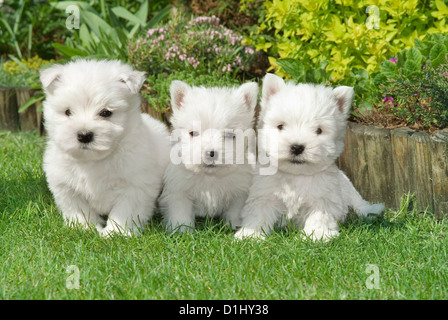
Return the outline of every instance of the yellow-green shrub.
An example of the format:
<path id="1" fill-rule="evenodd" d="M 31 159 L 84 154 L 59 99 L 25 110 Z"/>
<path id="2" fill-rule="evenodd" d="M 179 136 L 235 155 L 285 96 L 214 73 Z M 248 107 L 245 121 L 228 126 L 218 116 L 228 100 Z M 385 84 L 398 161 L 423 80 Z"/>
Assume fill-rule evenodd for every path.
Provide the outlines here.
<path id="1" fill-rule="evenodd" d="M 271 65 L 279 76 L 289 76 L 276 64 L 277 59 L 290 58 L 299 60 L 306 69 L 318 69 L 324 62 L 331 81 L 335 82 L 350 77 L 350 71 L 355 68 L 364 69 L 370 73 L 377 70 L 381 62 L 391 57 L 400 50 L 412 47 L 415 38 L 423 39 L 428 33 L 448 33 L 448 9 L 442 0 L 431 1 L 373 0 L 356 1 L 352 0 L 271 0 L 264 3 L 266 12 L 262 17 L 259 26 L 256 31 L 247 38 L 247 44 L 255 46 L 257 50 L 267 51 Z M 379 28 L 368 28 L 366 22 L 372 11 L 366 14 L 366 8 L 373 5 L 379 9 Z M 243 5 L 255 0 L 242 0 Z M 373 16 L 368 20 L 373 21 Z"/>
<path id="2" fill-rule="evenodd" d="M 53 59 L 49 60 L 45 60 L 37 56 L 35 56 L 29 59 L 20 59 L 20 63 L 18 60 L 11 60 L 7 61 L 2 64 L 2 68 L 10 75 L 21 74 L 26 73 L 30 71 L 39 71 L 40 67 L 48 63 L 56 62 Z"/>

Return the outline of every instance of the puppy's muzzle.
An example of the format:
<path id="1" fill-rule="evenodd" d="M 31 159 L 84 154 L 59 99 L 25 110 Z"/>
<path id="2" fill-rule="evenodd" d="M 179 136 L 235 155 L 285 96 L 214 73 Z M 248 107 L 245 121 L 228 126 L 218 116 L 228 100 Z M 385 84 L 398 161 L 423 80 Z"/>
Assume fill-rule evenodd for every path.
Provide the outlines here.
<path id="1" fill-rule="evenodd" d="M 206 165 L 214 165 L 214 163 L 217 159 L 218 161 L 218 152 L 213 150 L 210 150 L 205 152 L 205 157 L 204 161 Z"/>
<path id="2" fill-rule="evenodd" d="M 77 140 L 81 143 L 87 144 L 88 143 L 92 142 L 94 139 L 94 133 L 92 132 L 78 132 L 77 136 Z"/>
<path id="3" fill-rule="evenodd" d="M 305 147 L 304 145 L 294 144 L 295 145 L 291 145 L 290 150 L 291 154 L 296 156 L 302 154 L 305 149 Z"/>

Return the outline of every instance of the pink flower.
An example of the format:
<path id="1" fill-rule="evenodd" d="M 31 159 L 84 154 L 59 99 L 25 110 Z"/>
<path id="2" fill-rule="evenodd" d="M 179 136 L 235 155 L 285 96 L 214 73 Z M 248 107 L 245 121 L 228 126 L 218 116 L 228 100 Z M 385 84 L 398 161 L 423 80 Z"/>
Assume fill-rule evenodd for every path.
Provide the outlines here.
<path id="1" fill-rule="evenodd" d="M 245 53 L 250 55 L 254 54 L 254 49 L 250 47 L 245 47 Z"/>
<path id="2" fill-rule="evenodd" d="M 232 68 L 231 64 L 229 64 L 227 65 L 222 68 L 222 72 L 226 72 L 226 71 L 230 72 L 231 70 L 231 66 Z"/>
<path id="3" fill-rule="evenodd" d="M 399 58 L 394 57 L 392 58 L 391 58 L 388 60 L 394 63 L 397 63 L 398 59 Z"/>
<path id="4" fill-rule="evenodd" d="M 390 102 L 391 106 L 394 106 L 394 98 L 389 96 L 387 96 L 383 98 L 383 102 L 385 103 Z"/>

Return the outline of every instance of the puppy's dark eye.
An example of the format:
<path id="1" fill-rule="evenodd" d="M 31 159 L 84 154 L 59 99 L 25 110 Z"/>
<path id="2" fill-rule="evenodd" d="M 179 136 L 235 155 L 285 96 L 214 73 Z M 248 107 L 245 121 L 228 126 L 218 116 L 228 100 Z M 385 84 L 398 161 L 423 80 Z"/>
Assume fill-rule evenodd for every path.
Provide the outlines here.
<path id="1" fill-rule="evenodd" d="M 199 135 L 199 132 L 195 131 L 191 131 L 189 132 L 190 136 L 195 137 Z"/>
<path id="2" fill-rule="evenodd" d="M 322 133 L 322 129 L 321 128 L 317 128 L 315 132 L 316 132 L 317 135 L 320 135 Z"/>
<path id="3" fill-rule="evenodd" d="M 108 117 L 112 116 L 112 112 L 106 109 L 103 109 L 99 114 L 100 116 L 104 118 L 108 118 Z"/>
<path id="4" fill-rule="evenodd" d="M 277 126 L 278 130 L 283 130 L 284 128 L 284 124 L 281 124 Z"/>
<path id="5" fill-rule="evenodd" d="M 71 111 L 72 110 L 68 109 L 65 111 L 65 115 L 69 117 L 70 115 L 71 117 Z"/>
<path id="6" fill-rule="evenodd" d="M 233 139 L 235 138 L 235 134 L 232 132 L 225 132 L 224 137 L 227 139 Z"/>

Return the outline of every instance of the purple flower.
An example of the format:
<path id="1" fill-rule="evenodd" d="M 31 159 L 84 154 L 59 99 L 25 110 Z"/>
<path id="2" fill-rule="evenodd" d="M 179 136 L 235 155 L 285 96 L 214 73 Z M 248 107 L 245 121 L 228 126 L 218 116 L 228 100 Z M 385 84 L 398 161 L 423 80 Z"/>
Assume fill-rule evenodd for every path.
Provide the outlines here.
<path id="1" fill-rule="evenodd" d="M 394 106 L 394 98 L 389 96 L 387 96 L 383 98 L 383 102 L 385 103 L 390 102 L 391 106 Z"/>
<path id="2" fill-rule="evenodd" d="M 399 58 L 394 57 L 392 58 L 391 58 L 388 60 L 394 63 L 397 63 L 398 59 Z"/>

